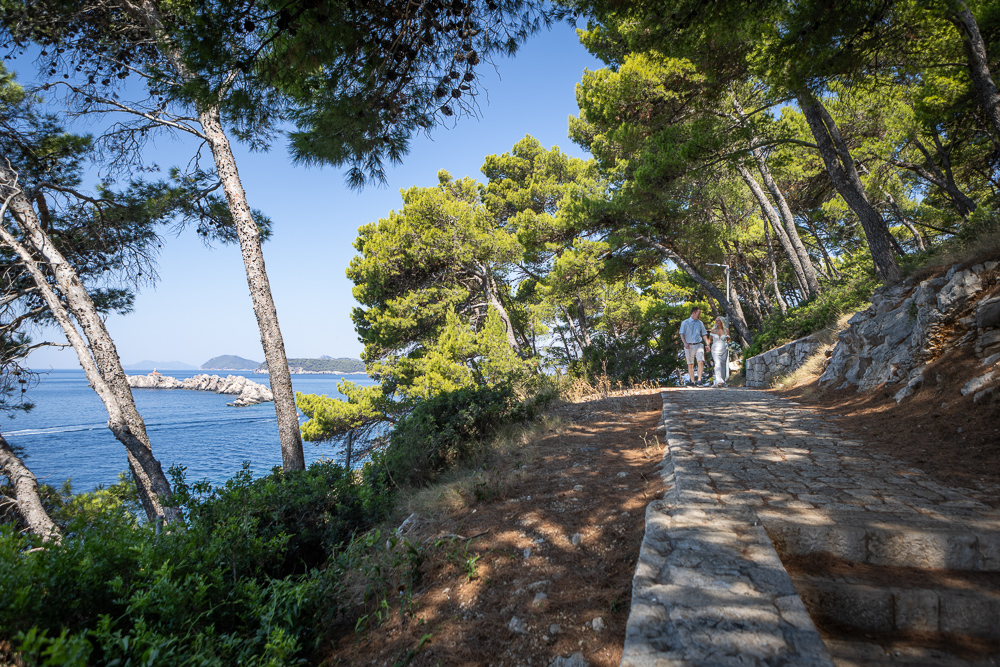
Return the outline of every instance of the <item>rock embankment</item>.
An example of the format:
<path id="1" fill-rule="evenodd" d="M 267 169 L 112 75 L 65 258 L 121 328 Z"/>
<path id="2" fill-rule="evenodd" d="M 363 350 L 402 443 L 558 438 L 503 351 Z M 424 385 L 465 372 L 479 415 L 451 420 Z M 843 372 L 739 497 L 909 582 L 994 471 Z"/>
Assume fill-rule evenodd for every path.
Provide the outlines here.
<path id="1" fill-rule="evenodd" d="M 240 407 L 273 401 L 273 395 L 270 389 L 263 385 L 252 381 L 243 376 L 231 375 L 224 377 L 216 375 L 199 374 L 182 381 L 172 377 L 159 375 L 146 375 L 128 376 L 129 387 L 138 388 L 171 389 L 184 389 L 206 391 L 212 391 L 219 394 L 238 395 L 237 399 L 227 405 Z"/>
<path id="2" fill-rule="evenodd" d="M 855 314 L 848 322 L 849 326 L 839 334 L 837 344 L 818 384 L 841 388 L 855 386 L 861 392 L 887 385 L 902 385 L 894 392 L 897 403 L 907 400 L 923 385 L 926 367 L 947 351 L 958 348 L 969 348 L 981 361 L 981 370 L 960 390 L 963 395 L 973 394 L 975 402 L 979 403 L 997 389 L 1000 382 L 1000 263 L 992 261 L 966 268 L 956 264 L 942 275 L 922 280 L 912 278 L 877 290 L 868 309 Z"/>

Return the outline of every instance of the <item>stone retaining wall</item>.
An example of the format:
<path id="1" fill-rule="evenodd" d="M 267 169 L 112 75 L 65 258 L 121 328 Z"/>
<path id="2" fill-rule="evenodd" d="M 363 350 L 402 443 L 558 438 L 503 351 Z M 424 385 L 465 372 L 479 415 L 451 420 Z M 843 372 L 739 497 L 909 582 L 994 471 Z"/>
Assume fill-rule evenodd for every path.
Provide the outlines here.
<path id="1" fill-rule="evenodd" d="M 774 380 L 795 370 L 823 344 L 813 336 L 807 336 L 747 359 L 746 366 L 746 386 L 752 388 L 768 388 Z"/>

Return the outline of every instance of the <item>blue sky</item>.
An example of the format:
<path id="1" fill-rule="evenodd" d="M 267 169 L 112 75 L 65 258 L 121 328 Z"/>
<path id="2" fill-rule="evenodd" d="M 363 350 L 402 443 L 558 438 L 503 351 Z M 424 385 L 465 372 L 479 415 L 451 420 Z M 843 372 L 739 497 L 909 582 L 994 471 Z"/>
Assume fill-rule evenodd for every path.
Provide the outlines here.
<path id="1" fill-rule="evenodd" d="M 345 270 L 355 251 L 352 245 L 358 226 L 377 220 L 402 203 L 398 192 L 413 185 L 434 186 L 438 169 L 447 169 L 453 176 L 482 178 L 479 170 L 486 155 L 505 152 L 528 133 L 547 146 L 557 145 L 569 155 L 586 157 L 582 150 L 567 139 L 567 118 L 577 114 L 575 87 L 585 70 L 602 67 L 579 43 L 573 28 L 561 23 L 529 40 L 514 59 L 497 61 L 497 73 L 484 69 L 480 119 L 463 118 L 452 129 L 437 128 L 431 137 L 416 136 L 402 165 L 389 170 L 386 187 L 370 187 L 359 193 L 345 187 L 342 170 L 294 167 L 281 144 L 268 153 L 251 153 L 239 147 L 236 158 L 251 206 L 262 210 L 273 219 L 273 237 L 264 247 L 268 274 L 276 302 L 287 354 L 291 357 L 358 356 L 362 349 L 351 324 L 350 311 L 355 305 Z M 177 237 L 166 237 L 159 260 L 159 283 L 140 292 L 132 315 L 108 317 L 108 326 L 124 364 L 146 359 L 201 364 L 215 355 L 232 354 L 260 361 L 264 359 L 238 247 L 205 248 L 192 229 Z M 146 157 L 164 167 L 188 161 L 192 147 L 179 141 L 163 140 L 148 148 Z M 73 351 L 45 348 L 32 353 L 28 364 L 36 370 L 79 367 Z M 38 332 L 36 340 L 64 340 L 55 329 Z"/>

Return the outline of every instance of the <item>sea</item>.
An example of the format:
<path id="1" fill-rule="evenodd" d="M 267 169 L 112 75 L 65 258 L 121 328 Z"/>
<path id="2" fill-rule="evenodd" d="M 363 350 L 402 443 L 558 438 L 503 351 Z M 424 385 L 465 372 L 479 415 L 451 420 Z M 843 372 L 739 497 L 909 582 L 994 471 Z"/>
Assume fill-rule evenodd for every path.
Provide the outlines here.
<path id="1" fill-rule="evenodd" d="M 227 406 L 236 396 L 181 389 L 132 389 L 136 405 L 145 422 L 154 453 L 165 471 L 175 464 L 185 466 L 188 481 L 208 480 L 219 486 L 241 469 L 244 461 L 249 461 L 255 476 L 266 474 L 275 466 L 282 465 L 274 403 L 265 403 L 240 408 Z M 119 473 L 128 469 L 124 448 L 107 427 L 107 413 L 81 370 L 53 370 L 42 373 L 25 397 L 36 405 L 29 413 L 0 417 L 0 431 L 10 444 L 23 446 L 26 464 L 41 482 L 59 487 L 69 479 L 76 494 L 118 482 Z M 342 378 L 366 387 L 376 383 L 366 375 L 292 374 L 294 391 L 343 398 L 336 388 Z M 269 387 L 269 375 L 242 371 L 160 371 L 165 375 L 182 380 L 198 374 L 241 375 Z M 307 465 L 322 458 L 343 459 L 343 452 L 329 443 L 303 443 Z M 146 374 L 154 369 L 126 371 L 129 375 Z M 300 423 L 306 418 L 299 412 Z"/>

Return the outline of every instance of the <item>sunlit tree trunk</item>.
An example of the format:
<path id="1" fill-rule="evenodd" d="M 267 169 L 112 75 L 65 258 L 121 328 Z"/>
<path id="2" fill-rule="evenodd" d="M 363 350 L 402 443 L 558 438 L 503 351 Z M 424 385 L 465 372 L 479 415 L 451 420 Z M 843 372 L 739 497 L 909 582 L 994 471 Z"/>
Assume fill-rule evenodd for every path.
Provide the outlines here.
<path id="1" fill-rule="evenodd" d="M 303 470 L 305 463 L 300 428 L 288 364 L 275 306 L 266 271 L 258 226 L 255 221 L 239 176 L 236 163 L 217 108 L 201 110 L 198 117 L 210 146 L 218 173 L 237 232 L 246 273 L 247 281 L 260 333 L 263 350 L 268 367 L 278 426 L 283 468 L 287 470 Z"/>
<path id="2" fill-rule="evenodd" d="M 896 282 L 901 278 L 901 271 L 895 258 L 891 236 L 883 218 L 869 201 L 849 150 L 835 122 L 820 101 L 808 91 L 802 90 L 796 92 L 798 102 L 815 139 L 820 153 L 834 186 L 857 217 L 864 231 L 877 274 L 883 281 Z"/>
<path id="3" fill-rule="evenodd" d="M 179 511 L 164 504 L 170 493 L 170 485 L 153 453 L 143 421 L 137 410 L 113 342 L 97 310 L 72 267 L 55 247 L 41 228 L 36 214 L 25 196 L 18 191 L 9 195 L 9 208 L 29 245 L 24 244 L 0 223 L 0 241 L 16 253 L 36 284 L 53 317 L 63 330 L 79 359 L 88 380 L 104 404 L 109 416 L 108 427 L 126 449 L 129 463 L 143 507 L 151 521 L 161 514 L 168 522 L 177 518 Z M 60 299 L 46 277 L 36 257 L 40 257 L 52 272 L 66 305 Z M 10 190 L 17 179 L 8 167 L 0 166 L 0 177 Z M 86 343 L 77 330 L 69 313 L 77 320 L 87 339 Z"/>
<path id="4" fill-rule="evenodd" d="M 516 332 L 507 310 L 500 299 L 495 279 L 487 267 L 482 264 L 477 264 L 478 276 L 481 283 L 487 302 L 498 314 L 505 328 L 505 333 L 509 346 L 519 355 L 523 354 L 521 345 L 517 339 Z"/>
<path id="5" fill-rule="evenodd" d="M 782 314 L 786 314 L 788 309 L 787 304 L 781 293 L 778 278 L 777 266 L 774 257 L 774 253 L 769 234 L 768 224 L 765 222 L 764 226 L 765 240 L 767 248 L 770 271 L 771 282 L 775 297 L 775 300 Z"/>
<path id="6" fill-rule="evenodd" d="M 13 488 L 17 508 L 30 532 L 39 536 L 45 541 L 60 539 L 60 532 L 46 511 L 39 496 L 37 479 L 16 454 L 4 438 L 0 434 L 0 473 L 7 477 Z"/>
<path id="7" fill-rule="evenodd" d="M 818 294 L 821 290 L 812 262 L 795 226 L 794 217 L 781 190 L 773 178 L 768 164 L 761 148 L 757 147 L 757 137 L 751 134 L 751 141 L 755 146 L 751 151 L 756 163 L 764 185 L 773 198 L 779 216 L 782 222 L 784 231 L 801 267 L 807 293 L 811 296 Z M 734 106 L 741 120 L 745 120 L 744 110 L 734 95 L 733 100 Z"/>
<path id="8" fill-rule="evenodd" d="M 266 272 L 258 226 L 253 218 L 238 172 L 231 146 L 222 124 L 219 107 L 203 103 L 198 110 L 197 116 L 209 145 L 236 229 L 244 262 L 249 290 L 258 324 L 263 349 L 268 368 L 278 426 L 283 468 L 287 470 L 300 470 L 306 468 L 297 410 L 286 356 L 274 302 Z M 181 79 L 192 82 L 198 75 L 190 71 L 174 45 L 161 19 L 156 0 L 143 0 L 137 5 L 125 3 L 127 9 L 143 21 Z"/>
<path id="9" fill-rule="evenodd" d="M 801 261 L 792 243 L 783 227 L 776 211 L 759 184 L 746 168 L 738 164 L 736 166 L 738 172 L 752 193 L 767 221 L 771 224 L 788 260 L 799 287 L 803 294 L 810 294 L 809 287 Z"/>

